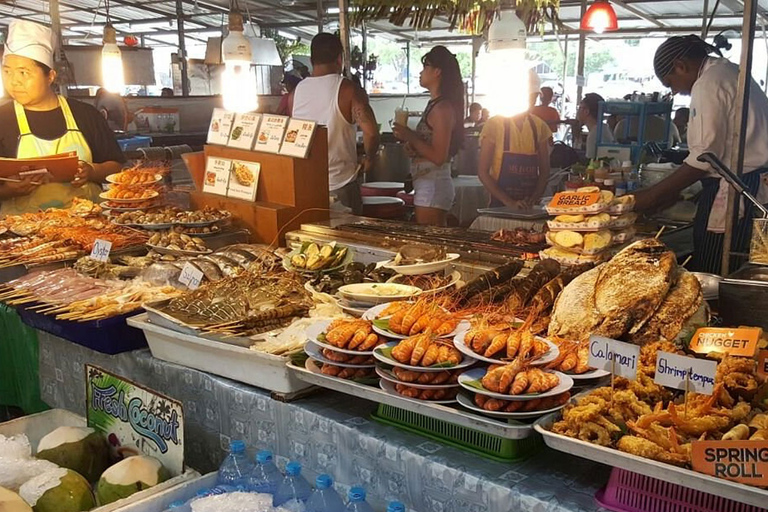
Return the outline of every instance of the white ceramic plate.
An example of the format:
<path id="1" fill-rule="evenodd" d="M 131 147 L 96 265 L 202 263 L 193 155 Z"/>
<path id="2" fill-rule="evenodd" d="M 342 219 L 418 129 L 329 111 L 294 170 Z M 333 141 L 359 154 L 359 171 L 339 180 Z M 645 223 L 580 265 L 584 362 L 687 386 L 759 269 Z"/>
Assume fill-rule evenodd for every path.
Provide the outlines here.
<path id="1" fill-rule="evenodd" d="M 345 300 L 341 299 L 337 301 L 339 307 L 346 313 L 350 315 L 358 318 L 363 316 L 368 309 L 367 307 L 360 308 L 352 305 Z"/>
<path id="2" fill-rule="evenodd" d="M 456 253 L 448 253 L 445 259 L 433 262 L 408 265 L 395 265 L 394 260 L 390 260 L 382 264 L 381 266 L 391 269 L 398 273 L 405 275 L 417 275 L 437 272 L 443 270 L 452 263 L 460 258 L 460 255 Z"/>
<path id="3" fill-rule="evenodd" d="M 107 192 L 104 192 L 99 195 L 99 197 L 105 200 L 114 202 L 119 203 L 136 203 L 148 201 L 155 199 L 159 194 L 157 190 L 152 190 L 150 196 L 148 197 L 137 199 L 138 198 L 126 199 L 121 199 L 110 197 Z"/>
<path id="4" fill-rule="evenodd" d="M 360 368 L 374 368 L 376 364 L 356 365 L 336 362 L 326 358 L 322 353 L 321 347 L 312 341 L 308 341 L 305 345 L 304 350 L 308 356 L 322 363 L 341 367 Z"/>
<path id="5" fill-rule="evenodd" d="M 382 318 L 378 318 L 378 314 L 386 308 L 389 304 L 382 304 L 369 309 L 361 318 L 372 321 L 384 319 Z M 379 334 L 386 337 L 400 340 L 408 338 L 412 336 L 406 335 L 398 334 L 386 329 L 379 327 L 374 323 L 373 328 L 374 331 Z M 461 320 L 457 325 L 453 332 L 440 337 L 442 338 L 451 338 L 469 329 L 471 324 L 466 320 Z"/>
<path id="6" fill-rule="evenodd" d="M 116 180 L 116 176 L 122 173 L 116 173 L 107 176 L 106 179 L 107 182 L 112 184 L 129 187 L 133 187 L 150 186 L 163 180 L 162 175 L 156 173 L 154 181 L 132 184 L 121 183 Z"/>
<path id="7" fill-rule="evenodd" d="M 407 365 L 399 362 L 393 358 L 389 357 L 383 353 L 384 349 L 395 347 L 399 342 L 391 342 L 386 344 L 380 345 L 374 350 L 373 354 L 374 358 L 381 362 L 391 366 L 395 366 L 410 370 L 422 372 L 431 372 L 460 369 L 469 367 L 476 362 L 476 360 L 465 356 L 458 365 L 449 367 L 424 367 Z"/>
<path id="8" fill-rule="evenodd" d="M 485 357 L 476 353 L 468 346 L 464 343 L 464 338 L 468 331 L 468 330 L 459 330 L 454 339 L 454 344 L 457 349 L 465 355 L 487 363 L 496 364 L 507 364 L 512 361 Z M 549 344 L 550 350 L 544 354 L 541 358 L 530 362 L 531 366 L 538 366 L 545 365 L 555 360 L 559 354 L 559 349 L 556 344 L 544 338 L 535 337 Z"/>
<path id="9" fill-rule="evenodd" d="M 113 221 L 112 224 L 119 226 L 127 227 L 138 228 L 146 230 L 164 230 L 169 229 L 173 227 L 173 223 L 153 224 L 117 223 Z"/>
<path id="10" fill-rule="evenodd" d="M 322 366 L 323 362 L 310 358 L 305 362 L 305 368 L 312 373 L 326 377 L 334 378 L 347 381 L 359 383 L 363 380 L 374 379 L 377 377 L 374 375 L 360 379 L 345 379 L 322 373 L 321 364 Z"/>
<path id="11" fill-rule="evenodd" d="M 484 388 L 478 388 L 469 384 L 469 382 L 476 381 L 480 381 L 486 374 L 488 368 L 476 368 L 463 373 L 459 377 L 459 384 L 465 389 L 473 393 L 479 393 L 494 398 L 511 401 L 516 400 L 529 400 L 554 396 L 567 391 L 573 387 L 574 382 L 570 377 L 560 372 L 548 372 L 556 374 L 560 380 L 558 385 L 545 393 L 517 395 L 509 395 L 492 392 Z"/>
<path id="12" fill-rule="evenodd" d="M 327 319 L 316 322 L 308 327 L 305 332 L 308 339 L 310 341 L 322 348 L 326 348 L 332 351 L 350 355 L 372 355 L 374 351 L 361 351 L 342 349 L 325 342 L 323 342 L 318 339 L 319 335 L 325 332 L 332 320 Z"/>
<path id="13" fill-rule="evenodd" d="M 341 286 L 338 290 L 338 294 L 347 300 L 365 303 L 373 305 L 414 298 L 421 294 L 422 290 L 416 287 L 398 284 L 388 283 L 359 283 Z"/>
<path id="14" fill-rule="evenodd" d="M 551 409 L 538 411 L 516 412 L 488 411 L 478 406 L 473 402 L 472 397 L 464 392 L 462 392 L 457 395 L 457 401 L 459 404 L 467 409 L 480 414 L 492 417 L 518 420 L 536 418 L 540 417 L 544 415 L 558 411 L 567 405 L 567 401 L 562 405 Z"/>
<path id="15" fill-rule="evenodd" d="M 376 373 L 383 379 L 393 383 L 394 384 L 400 384 L 419 389 L 446 389 L 459 387 L 458 383 L 444 384 L 432 385 L 434 384 L 425 384 L 404 382 L 397 379 L 394 373 L 390 370 L 385 369 L 377 365 L 376 369 Z"/>
<path id="16" fill-rule="evenodd" d="M 395 384 L 389 381 L 385 380 L 380 380 L 380 385 L 381 389 L 385 391 L 389 394 L 395 396 L 418 403 L 448 404 L 456 403 L 456 399 L 444 400 L 423 400 L 407 397 L 397 392 L 395 388 Z"/>

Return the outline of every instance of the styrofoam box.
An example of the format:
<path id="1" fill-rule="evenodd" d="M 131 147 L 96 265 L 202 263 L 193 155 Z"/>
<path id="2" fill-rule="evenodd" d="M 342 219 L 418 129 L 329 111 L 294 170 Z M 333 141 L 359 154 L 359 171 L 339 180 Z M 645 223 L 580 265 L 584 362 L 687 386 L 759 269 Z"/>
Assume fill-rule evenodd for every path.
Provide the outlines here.
<path id="1" fill-rule="evenodd" d="M 151 323 L 144 313 L 127 319 L 129 325 L 143 330 L 152 354 L 156 358 L 214 374 L 278 393 L 293 393 L 312 386 L 296 378 L 286 367 L 286 358 L 256 351 L 246 348 L 182 333 Z"/>
<path id="2" fill-rule="evenodd" d="M 61 426 L 86 426 L 86 418 L 62 409 L 53 409 L 33 415 L 26 416 L 0 424 L 0 434 L 8 437 L 20 434 L 26 434 L 34 450 L 44 436 Z M 199 478 L 200 474 L 194 470 L 188 469 L 182 474 L 172 478 L 151 488 L 136 493 L 128 497 L 110 504 L 94 508 L 89 512 L 110 512 L 120 510 L 125 506 L 152 496 L 158 493 L 175 488 L 179 484 Z"/>
<path id="3" fill-rule="evenodd" d="M 213 472 L 184 482 L 170 489 L 166 489 L 162 491 L 120 508 L 120 512 L 162 512 L 168 508 L 171 503 L 181 500 L 185 502 L 194 497 L 199 489 L 215 487 L 217 477 L 217 473 Z"/>

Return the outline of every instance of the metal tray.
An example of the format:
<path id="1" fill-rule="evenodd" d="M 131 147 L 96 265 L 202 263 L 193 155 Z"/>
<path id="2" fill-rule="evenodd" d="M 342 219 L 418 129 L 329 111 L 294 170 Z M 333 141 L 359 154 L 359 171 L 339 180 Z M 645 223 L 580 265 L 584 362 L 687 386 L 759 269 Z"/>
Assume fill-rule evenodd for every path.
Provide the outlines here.
<path id="1" fill-rule="evenodd" d="M 514 422 L 507 423 L 471 413 L 457 405 L 453 407 L 412 400 L 404 397 L 394 396 L 379 388 L 320 374 L 316 374 L 305 368 L 297 366 L 289 362 L 287 365 L 289 369 L 299 379 L 305 382 L 375 402 L 382 403 L 403 409 L 408 409 L 427 416 L 508 439 L 523 439 L 533 435 L 533 424 Z"/>
<path id="2" fill-rule="evenodd" d="M 542 207 L 534 208 L 527 210 L 518 210 L 508 207 L 494 207 L 492 208 L 483 208 L 477 209 L 477 213 L 483 215 L 487 215 L 492 217 L 507 218 L 523 220 L 536 220 L 548 218 L 549 214 Z"/>
<path id="3" fill-rule="evenodd" d="M 535 430 L 543 436 L 545 442 L 550 448 L 590 460 L 679 485 L 699 490 L 733 500 L 762 508 L 768 503 L 768 491 L 758 488 L 722 479 L 622 452 L 612 448 L 607 448 L 553 433 L 549 430 L 561 413 L 552 413 L 537 420 L 534 425 Z"/>

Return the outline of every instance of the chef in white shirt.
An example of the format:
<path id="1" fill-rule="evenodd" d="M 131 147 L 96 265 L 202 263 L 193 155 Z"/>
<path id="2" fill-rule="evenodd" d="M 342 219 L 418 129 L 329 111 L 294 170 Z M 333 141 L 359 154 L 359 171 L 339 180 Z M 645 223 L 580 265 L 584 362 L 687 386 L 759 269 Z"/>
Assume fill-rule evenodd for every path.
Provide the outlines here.
<path id="1" fill-rule="evenodd" d="M 730 166 L 731 156 L 737 149 L 733 144 L 733 129 L 740 126 L 740 119 L 735 119 L 739 71 L 737 66 L 724 58 L 709 55 L 719 51 L 695 35 L 671 37 L 659 47 L 654 58 L 655 73 L 664 85 L 674 92 L 691 96 L 688 142 L 690 153 L 681 167 L 661 182 L 636 194 L 636 210 L 654 210 L 672 203 L 683 189 L 700 180 L 703 186 L 694 223 L 694 256 L 687 268 L 698 271 L 719 273 L 721 268 L 723 241 L 725 232 L 728 185 L 709 165 L 698 161 L 698 156 L 708 152 L 715 154 L 725 165 Z M 761 189 L 761 176 L 768 171 L 768 98 L 751 78 L 747 129 L 745 136 L 744 180 L 753 195 L 761 197 L 766 194 Z M 742 202 L 739 218 L 733 234 L 731 251 L 748 252 L 752 224 L 753 204 Z"/>

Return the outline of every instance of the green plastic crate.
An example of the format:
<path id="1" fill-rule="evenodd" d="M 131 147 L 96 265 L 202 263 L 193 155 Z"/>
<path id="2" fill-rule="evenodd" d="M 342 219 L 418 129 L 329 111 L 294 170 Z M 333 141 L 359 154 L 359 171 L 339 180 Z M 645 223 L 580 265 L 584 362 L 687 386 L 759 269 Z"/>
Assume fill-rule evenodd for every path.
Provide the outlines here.
<path id="1" fill-rule="evenodd" d="M 543 439 L 539 434 L 535 433 L 526 438 L 517 440 L 508 439 L 481 431 L 385 404 L 379 404 L 377 411 L 371 414 L 372 419 L 378 422 L 400 428 L 475 454 L 500 462 L 517 461 L 528 457 L 544 446 Z"/>

